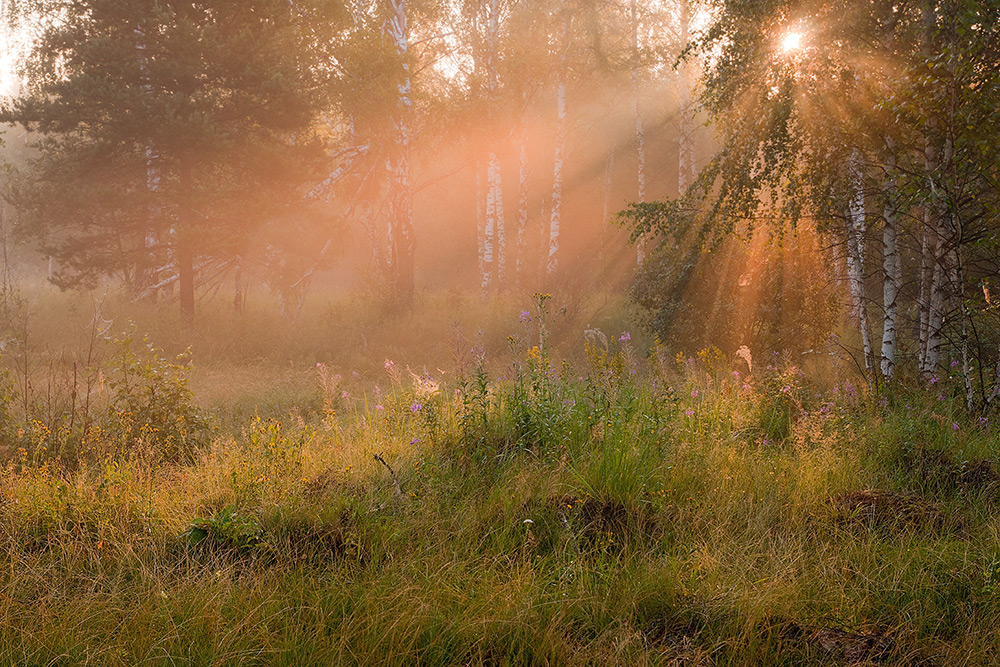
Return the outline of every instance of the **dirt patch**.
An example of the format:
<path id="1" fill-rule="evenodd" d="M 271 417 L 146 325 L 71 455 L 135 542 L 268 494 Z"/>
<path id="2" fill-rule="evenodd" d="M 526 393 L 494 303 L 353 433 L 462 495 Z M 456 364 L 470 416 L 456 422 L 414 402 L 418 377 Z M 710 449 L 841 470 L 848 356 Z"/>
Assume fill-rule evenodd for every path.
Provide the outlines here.
<path id="1" fill-rule="evenodd" d="M 949 522 L 937 504 L 928 501 L 917 495 L 877 490 L 863 490 L 839 494 L 833 497 L 832 502 L 835 522 L 840 526 L 897 529 L 931 529 L 939 531 L 949 528 L 956 529 L 962 528 L 953 521 Z"/>

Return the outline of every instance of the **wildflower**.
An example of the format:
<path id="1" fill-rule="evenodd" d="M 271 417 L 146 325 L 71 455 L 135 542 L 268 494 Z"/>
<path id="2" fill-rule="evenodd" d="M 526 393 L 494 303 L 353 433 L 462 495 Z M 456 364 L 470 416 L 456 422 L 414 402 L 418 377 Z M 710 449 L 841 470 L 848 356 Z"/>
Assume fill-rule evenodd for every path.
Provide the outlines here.
<path id="1" fill-rule="evenodd" d="M 340 399 L 345 399 L 349 398 L 349 393 L 346 391 L 342 391 L 340 397 L 342 398 Z"/>
<path id="2" fill-rule="evenodd" d="M 688 416 L 691 416 L 695 414 L 695 411 L 692 409 L 688 409 L 685 414 Z"/>
<path id="3" fill-rule="evenodd" d="M 739 371 L 735 370 L 732 373 L 732 377 L 735 379 L 739 379 L 741 375 Z"/>
<path id="4" fill-rule="evenodd" d="M 699 392 L 697 389 L 693 389 L 691 392 L 691 398 L 696 398 L 699 396 Z"/>
<path id="5" fill-rule="evenodd" d="M 519 321 L 522 323 L 527 323 L 531 322 L 531 317 L 529 311 L 524 310 L 520 312 Z"/>
<path id="6" fill-rule="evenodd" d="M 381 411 L 384 410 L 384 406 L 382 404 L 378 404 L 374 407 L 377 411 Z"/>
<path id="7" fill-rule="evenodd" d="M 952 368 L 955 368 L 959 363 L 957 360 L 953 360 L 950 364 L 951 369 Z"/>
<path id="8" fill-rule="evenodd" d="M 960 427 L 959 426 L 956 422 L 952 424 L 952 428 L 954 431 L 958 431 Z"/>
<path id="9" fill-rule="evenodd" d="M 627 330 L 619 337 L 619 342 L 625 342 L 630 340 L 630 334 Z"/>
<path id="10" fill-rule="evenodd" d="M 935 375 L 936 376 L 931 377 L 929 381 L 929 384 L 933 385 L 937 383 L 939 381 L 939 377 Z"/>
<path id="11" fill-rule="evenodd" d="M 419 412 L 422 408 L 423 407 L 421 403 L 415 402 L 413 403 L 412 403 L 410 408 L 411 412 L 415 413 Z"/>
<path id="12" fill-rule="evenodd" d="M 420 439 L 419 437 L 415 437 L 411 439 L 410 444 L 412 445 L 416 445 L 420 443 Z"/>

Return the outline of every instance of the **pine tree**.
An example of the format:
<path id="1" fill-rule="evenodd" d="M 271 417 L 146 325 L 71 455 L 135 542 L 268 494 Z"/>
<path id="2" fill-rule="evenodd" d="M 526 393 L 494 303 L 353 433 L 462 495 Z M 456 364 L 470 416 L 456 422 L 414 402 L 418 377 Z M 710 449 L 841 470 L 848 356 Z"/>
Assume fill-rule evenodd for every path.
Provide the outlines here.
<path id="1" fill-rule="evenodd" d="M 19 124 L 36 135 L 36 156 L 29 168 L 15 178 L 10 194 L 30 232 L 62 268 L 55 278 L 62 287 L 91 283 L 106 275 L 119 276 L 137 293 L 176 280 L 182 313 L 189 321 L 194 315 L 198 265 L 210 258 L 223 257 L 280 212 L 303 200 L 302 188 L 316 180 L 322 152 L 310 129 L 321 100 L 322 69 L 303 51 L 302 11 L 321 11 L 283 0 L 196 0 L 182 3 L 165 0 L 79 0 L 51 3 L 50 11 L 61 19 L 48 25 L 30 57 L 30 90 L 0 109 L 0 121 Z"/>

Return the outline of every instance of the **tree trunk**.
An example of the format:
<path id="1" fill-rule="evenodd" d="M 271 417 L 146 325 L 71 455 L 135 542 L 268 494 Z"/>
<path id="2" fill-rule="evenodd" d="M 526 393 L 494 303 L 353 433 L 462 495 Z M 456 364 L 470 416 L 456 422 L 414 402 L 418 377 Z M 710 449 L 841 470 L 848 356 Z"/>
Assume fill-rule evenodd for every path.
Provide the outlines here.
<path id="1" fill-rule="evenodd" d="M 496 112 L 498 101 L 499 80 L 497 71 L 500 0 L 490 0 L 488 7 L 487 36 L 487 61 L 489 110 L 491 141 L 491 148 L 488 158 L 488 185 L 492 196 L 494 223 L 496 243 L 495 276 L 497 287 L 502 287 L 506 278 L 506 235 L 503 199 L 501 166 L 493 136 L 496 129 Z"/>
<path id="2" fill-rule="evenodd" d="M 558 266 L 560 239 L 563 176 L 567 137 L 567 57 L 570 15 L 567 11 L 563 18 L 561 49 L 557 87 L 557 122 L 551 210 L 548 246 L 547 274 L 554 274 Z"/>
<path id="3" fill-rule="evenodd" d="M 392 15 L 386 23 L 385 30 L 393 41 L 401 63 L 402 77 L 397 89 L 397 106 L 395 112 L 395 128 L 394 151 L 389 164 L 391 182 L 389 202 L 390 232 L 393 259 L 394 281 L 397 294 L 406 304 L 412 302 L 414 287 L 414 259 L 415 245 L 412 222 L 411 145 L 411 118 L 412 114 L 411 83 L 408 48 L 407 0 L 388 0 Z"/>
<path id="4" fill-rule="evenodd" d="M 638 72 L 639 68 L 639 48 L 638 35 L 639 25 L 637 9 L 637 0 L 631 0 L 630 7 L 632 35 L 632 49 L 633 61 L 631 71 L 633 119 L 634 118 L 637 158 L 637 201 L 641 203 L 645 202 L 646 196 L 646 169 L 645 146 L 645 134 L 640 102 L 640 89 Z M 641 238 L 637 244 L 636 253 L 636 263 L 641 266 L 645 260 L 645 239 Z"/>
<path id="5" fill-rule="evenodd" d="M 194 254 L 192 244 L 192 233 L 195 227 L 194 218 L 194 211 L 192 207 L 193 183 L 190 169 L 182 166 L 179 173 L 179 184 L 180 188 L 177 227 L 175 236 L 177 269 L 178 273 L 179 299 L 182 318 L 186 324 L 193 325 L 195 316 L 195 299 Z"/>
<path id="6" fill-rule="evenodd" d="M 489 289 L 490 277 L 490 269 L 486 262 L 486 251 L 487 241 L 485 232 L 486 228 L 486 194 L 484 188 L 482 172 L 482 166 L 477 155 L 474 160 L 473 167 L 475 174 L 475 194 L 478 266 L 481 283 L 481 287 L 484 292 Z"/>
<path id="7" fill-rule="evenodd" d="M 684 62 L 680 62 L 678 69 L 678 83 L 680 90 L 680 103 L 679 116 L 680 120 L 679 143 L 678 194 L 683 195 L 693 181 L 695 168 L 694 124 L 691 94 L 691 88 L 690 67 Z M 691 12 L 688 0 L 679 0 L 680 20 L 680 40 L 682 49 L 686 47 L 688 42 L 691 19 Z"/>
<path id="8" fill-rule="evenodd" d="M 493 156 L 491 152 L 487 170 L 487 181 L 485 193 L 486 201 L 483 240 L 483 256 L 482 289 L 485 296 L 492 287 L 492 281 L 494 270 L 494 249 L 496 214 L 496 191 L 493 184 L 492 161 Z"/>
<path id="9" fill-rule="evenodd" d="M 528 136 L 526 123 L 522 120 L 519 130 L 518 195 L 517 242 L 516 271 L 520 276 L 524 269 L 526 246 L 526 241 L 525 237 L 529 212 L 528 185 Z"/>
<path id="10" fill-rule="evenodd" d="M 869 373 L 874 369 L 874 356 L 868 319 L 866 294 L 864 278 L 866 221 L 863 186 L 859 156 L 855 154 L 851 158 L 849 167 L 850 195 L 847 218 L 847 255 L 848 273 L 854 316 L 858 322 L 862 339 L 865 369 Z"/>
<path id="11" fill-rule="evenodd" d="M 188 234 L 182 232 L 178 237 L 177 258 L 179 281 L 179 296 L 182 318 L 186 324 L 193 325 L 195 318 L 195 287 L 193 257 L 193 252 Z"/>
<path id="12" fill-rule="evenodd" d="M 898 320 L 898 296 L 902 283 L 902 270 L 901 257 L 898 245 L 898 213 L 896 209 L 897 185 L 895 172 L 896 166 L 895 148 L 893 140 L 887 136 L 886 141 L 887 154 L 886 177 L 884 184 L 884 194 L 885 200 L 883 214 L 884 223 L 883 234 L 883 308 L 884 312 L 881 357 L 881 371 L 885 382 L 891 382 L 895 375 Z"/>

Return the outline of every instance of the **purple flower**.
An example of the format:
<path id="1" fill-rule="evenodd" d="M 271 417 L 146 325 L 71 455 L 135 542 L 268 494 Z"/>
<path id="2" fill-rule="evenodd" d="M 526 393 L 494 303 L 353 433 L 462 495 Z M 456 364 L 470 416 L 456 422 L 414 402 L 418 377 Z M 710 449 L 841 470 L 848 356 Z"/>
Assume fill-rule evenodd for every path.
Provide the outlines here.
<path id="1" fill-rule="evenodd" d="M 422 409 L 422 404 L 417 402 L 414 402 L 411 406 L 411 412 L 416 413 Z"/>
<path id="2" fill-rule="evenodd" d="M 411 445 L 415 445 L 420 443 L 420 438 L 418 437 L 414 437 L 410 442 Z"/>
<path id="3" fill-rule="evenodd" d="M 627 330 L 619 337 L 619 342 L 625 342 L 630 340 L 630 334 Z"/>
<path id="4" fill-rule="evenodd" d="M 695 412 L 693 409 L 689 409 L 684 413 L 688 416 L 691 416 L 695 414 Z"/>
<path id="5" fill-rule="evenodd" d="M 953 423 L 952 425 L 952 429 L 955 431 L 957 431 L 959 430 L 959 426 L 957 423 Z"/>
<path id="6" fill-rule="evenodd" d="M 699 396 L 699 392 L 697 389 L 693 389 L 691 392 L 691 398 L 696 398 Z"/>
<path id="7" fill-rule="evenodd" d="M 732 373 L 732 377 L 735 379 L 739 379 L 741 374 L 740 373 L 738 370 L 734 370 Z"/>
<path id="8" fill-rule="evenodd" d="M 929 382 L 931 385 L 935 384 L 939 381 L 939 377 L 938 376 L 934 376 L 930 378 Z"/>
<path id="9" fill-rule="evenodd" d="M 519 321 L 522 323 L 527 323 L 531 321 L 531 317 L 529 311 L 524 310 L 520 312 Z"/>
<path id="10" fill-rule="evenodd" d="M 950 364 L 951 369 L 952 368 L 955 368 L 959 363 L 957 360 L 953 360 Z"/>
<path id="11" fill-rule="evenodd" d="M 374 407 L 377 411 L 381 411 L 384 410 L 384 406 L 382 404 L 378 404 Z"/>
<path id="12" fill-rule="evenodd" d="M 340 397 L 342 398 L 340 399 L 345 399 L 349 398 L 349 393 L 346 391 L 342 391 Z"/>

